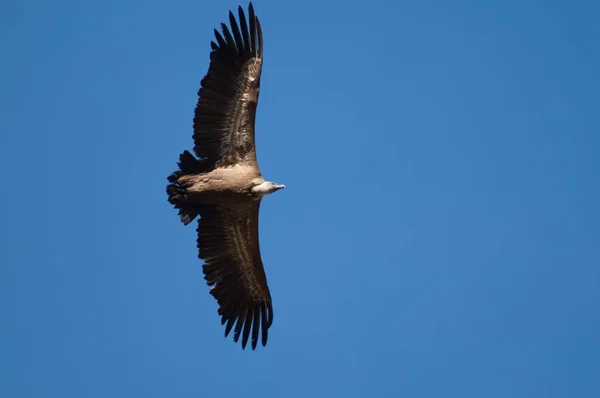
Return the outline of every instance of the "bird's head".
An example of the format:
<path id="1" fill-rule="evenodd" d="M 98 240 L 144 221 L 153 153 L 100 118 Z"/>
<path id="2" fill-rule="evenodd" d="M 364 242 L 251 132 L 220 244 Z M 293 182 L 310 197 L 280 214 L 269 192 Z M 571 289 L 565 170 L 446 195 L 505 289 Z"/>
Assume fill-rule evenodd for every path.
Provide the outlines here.
<path id="1" fill-rule="evenodd" d="M 285 185 L 273 183 L 275 182 L 265 181 L 252 187 L 252 193 L 256 195 L 262 196 L 273 193 L 274 192 L 281 189 L 285 188 Z"/>

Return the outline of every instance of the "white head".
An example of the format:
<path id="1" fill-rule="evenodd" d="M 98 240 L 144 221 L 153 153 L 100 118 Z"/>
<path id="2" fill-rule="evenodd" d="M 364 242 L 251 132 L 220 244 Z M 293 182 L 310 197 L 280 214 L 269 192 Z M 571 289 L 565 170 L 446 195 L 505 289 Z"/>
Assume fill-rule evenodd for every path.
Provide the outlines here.
<path id="1" fill-rule="evenodd" d="M 285 188 L 285 185 L 279 184 L 274 183 L 269 181 L 265 181 L 260 184 L 256 185 L 251 189 L 253 193 L 259 196 L 263 196 L 269 194 L 270 194 L 278 190 Z"/>

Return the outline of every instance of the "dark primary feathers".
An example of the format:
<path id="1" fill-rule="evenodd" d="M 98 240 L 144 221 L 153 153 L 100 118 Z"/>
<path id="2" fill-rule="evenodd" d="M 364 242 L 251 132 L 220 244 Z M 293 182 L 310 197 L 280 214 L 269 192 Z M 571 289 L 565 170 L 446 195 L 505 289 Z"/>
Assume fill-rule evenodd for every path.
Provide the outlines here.
<path id="1" fill-rule="evenodd" d="M 242 336 L 242 346 L 244 349 L 250 336 L 252 349 L 256 348 L 259 334 L 263 335 L 261 342 L 265 347 L 268 336 L 268 329 L 273 321 L 273 311 L 271 298 L 259 250 L 258 223 L 260 200 L 250 200 L 246 203 L 228 207 L 208 206 L 201 209 L 198 227 L 198 241 L 199 257 L 205 261 L 203 269 L 207 283 L 212 287 L 210 292 L 219 304 L 218 312 L 221 317 L 221 323 L 226 324 L 225 333 L 226 338 L 235 324 L 234 335 L 235 343 Z"/>
<path id="2" fill-rule="evenodd" d="M 228 12 L 231 30 L 224 24 L 221 24 L 222 35 L 215 29 L 216 43 L 211 41 L 210 65 L 206 76 L 202 79 L 198 102 L 195 109 L 194 126 L 194 152 L 198 157 L 207 161 L 214 167 L 222 167 L 238 163 L 251 162 L 256 164 L 254 133 L 255 116 L 258 100 L 262 65 L 263 43 L 261 25 L 250 2 L 248 24 L 242 7 L 238 7 L 239 27 L 232 12 Z"/>

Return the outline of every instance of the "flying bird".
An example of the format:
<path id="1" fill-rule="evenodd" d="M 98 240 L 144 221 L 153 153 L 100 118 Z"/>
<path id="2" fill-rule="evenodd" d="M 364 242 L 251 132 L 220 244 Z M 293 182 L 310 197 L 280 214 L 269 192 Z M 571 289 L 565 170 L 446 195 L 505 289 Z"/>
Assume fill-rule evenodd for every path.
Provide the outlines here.
<path id="1" fill-rule="evenodd" d="M 193 122 L 194 155 L 185 150 L 179 157 L 178 169 L 168 177 L 167 193 L 169 202 L 178 210 L 181 222 L 186 226 L 198 217 L 197 238 L 198 256 L 203 261 L 203 271 L 206 282 L 211 288 L 210 293 L 218 302 L 218 313 L 225 328 L 225 338 L 233 330 L 233 338 L 236 343 L 240 337 L 243 350 L 251 337 L 251 346 L 254 351 L 260 336 L 263 347 L 267 342 L 269 329 L 273 321 L 273 305 L 260 253 L 258 228 L 259 210 L 263 197 L 286 187 L 263 179 L 258 165 L 255 142 L 255 118 L 258 101 L 263 58 L 263 37 L 260 23 L 250 2 L 247 20 L 243 8 L 238 6 L 239 25 L 231 10 L 229 14 L 230 28 L 222 22 L 221 32 L 214 30 L 216 41 L 211 42 L 210 64 L 207 72 L 201 81 Z"/>

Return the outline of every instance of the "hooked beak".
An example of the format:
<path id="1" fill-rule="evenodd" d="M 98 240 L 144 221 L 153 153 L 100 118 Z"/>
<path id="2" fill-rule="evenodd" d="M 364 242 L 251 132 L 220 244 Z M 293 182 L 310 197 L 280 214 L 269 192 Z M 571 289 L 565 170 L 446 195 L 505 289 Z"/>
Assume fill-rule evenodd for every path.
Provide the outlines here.
<path id="1" fill-rule="evenodd" d="M 285 188 L 285 185 L 281 184 L 277 184 L 273 187 L 278 190 L 281 189 Z"/>

